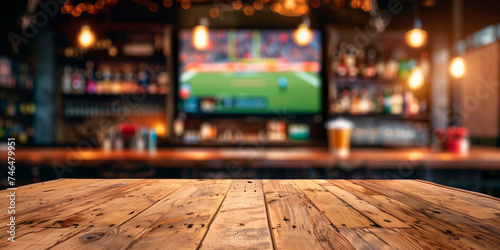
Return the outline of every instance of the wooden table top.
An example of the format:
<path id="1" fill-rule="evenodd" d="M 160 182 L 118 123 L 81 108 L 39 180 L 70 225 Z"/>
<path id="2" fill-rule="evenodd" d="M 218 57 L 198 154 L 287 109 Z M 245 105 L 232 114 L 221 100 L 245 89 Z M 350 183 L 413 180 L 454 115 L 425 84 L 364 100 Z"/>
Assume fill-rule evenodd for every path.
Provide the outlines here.
<path id="1" fill-rule="evenodd" d="M 105 152 L 99 149 L 89 150 L 74 148 L 16 148 L 16 161 L 18 165 L 25 164 L 35 166 L 72 165 L 76 162 L 81 166 L 94 166 L 98 167 L 108 163 L 138 161 L 144 161 L 156 167 L 201 166 L 208 163 L 219 163 L 225 161 L 238 161 L 251 168 L 274 167 L 281 168 L 328 167 L 340 166 L 376 168 L 393 168 L 406 167 L 409 162 L 412 166 L 437 169 L 441 168 L 486 169 L 500 169 L 500 149 L 488 147 L 473 147 L 468 155 L 463 156 L 450 153 L 440 153 L 432 152 L 427 148 L 410 148 L 394 149 L 372 148 L 367 149 L 359 148 L 352 149 L 349 157 L 340 159 L 332 156 L 326 148 L 275 148 L 261 147 L 248 145 L 240 148 L 161 148 L 154 154 L 129 150 Z"/>
<path id="2" fill-rule="evenodd" d="M 224 180 L 146 179 L 60 179 L 52 181 L 19 187 L 16 193 L 16 243 L 7 242 L 6 223 L 1 223 L 0 248 L 33 249 L 205 249 L 379 249 L 500 249 L 500 200 L 489 196 L 417 180 Z M 2 213 L 2 221 L 7 221 L 9 214 Z M 3 198 L 10 191 L 2 190 L 0 194 Z"/>

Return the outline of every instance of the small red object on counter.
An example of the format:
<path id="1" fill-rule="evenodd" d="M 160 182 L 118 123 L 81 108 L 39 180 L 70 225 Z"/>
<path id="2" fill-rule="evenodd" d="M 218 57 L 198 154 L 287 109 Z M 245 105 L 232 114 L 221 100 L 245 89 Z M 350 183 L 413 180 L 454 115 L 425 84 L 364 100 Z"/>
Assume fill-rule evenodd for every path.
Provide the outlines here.
<path id="1" fill-rule="evenodd" d="M 134 124 L 121 124 L 120 127 L 120 131 L 123 137 L 125 138 L 129 138 L 133 137 L 138 129 L 138 126 Z"/>
<path id="2" fill-rule="evenodd" d="M 449 127 L 447 130 L 447 140 L 446 145 L 448 153 L 449 152 L 460 154 L 467 154 L 469 150 L 468 129 L 464 127 Z"/>

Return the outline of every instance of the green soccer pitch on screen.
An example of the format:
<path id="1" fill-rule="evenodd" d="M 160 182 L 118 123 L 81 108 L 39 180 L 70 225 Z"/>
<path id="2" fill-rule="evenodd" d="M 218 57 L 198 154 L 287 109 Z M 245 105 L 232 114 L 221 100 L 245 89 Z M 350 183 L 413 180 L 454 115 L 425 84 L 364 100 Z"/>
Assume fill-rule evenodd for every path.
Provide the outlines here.
<path id="1" fill-rule="evenodd" d="M 321 112 L 321 62 L 322 52 L 321 33 L 313 30 L 313 38 L 309 45 L 300 48 L 293 40 L 293 30 L 209 30 L 209 43 L 207 48 L 203 50 L 197 50 L 192 44 L 192 30 L 180 30 L 179 35 L 179 50 L 178 54 L 179 70 L 178 102 L 179 110 L 186 113 L 207 114 L 271 114 L 286 112 L 292 114 L 316 114 Z"/>

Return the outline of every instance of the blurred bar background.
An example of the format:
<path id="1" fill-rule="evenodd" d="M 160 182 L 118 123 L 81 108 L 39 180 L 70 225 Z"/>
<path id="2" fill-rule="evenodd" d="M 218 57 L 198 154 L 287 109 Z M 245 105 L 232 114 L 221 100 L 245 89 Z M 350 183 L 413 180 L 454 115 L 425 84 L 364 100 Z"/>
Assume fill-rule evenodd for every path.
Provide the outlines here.
<path id="1" fill-rule="evenodd" d="M 26 184 L 60 178 L 333 178 L 422 179 L 500 197 L 500 98 L 499 94 L 500 72 L 500 2 L 491 0 L 466 1 L 414 0 L 255 0 L 251 1 L 167 0 L 99 0 L 95 1 L 27 0 L 3 2 L 0 60 L 0 140 L 3 152 L 7 152 L 7 138 L 16 138 L 16 174 L 18 183 Z M 354 124 L 347 143 L 350 154 L 341 157 L 332 153 L 334 138 L 328 139 L 326 124 L 339 118 Z M 7 174 L 1 172 L 5 187 Z"/>

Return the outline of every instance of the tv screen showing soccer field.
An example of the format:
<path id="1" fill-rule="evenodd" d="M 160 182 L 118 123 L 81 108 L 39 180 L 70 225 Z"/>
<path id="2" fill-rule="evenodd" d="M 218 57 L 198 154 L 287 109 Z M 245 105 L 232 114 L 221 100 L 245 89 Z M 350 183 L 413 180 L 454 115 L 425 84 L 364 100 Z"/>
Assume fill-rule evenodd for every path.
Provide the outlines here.
<path id="1" fill-rule="evenodd" d="M 316 114 L 321 112 L 321 38 L 321 32 L 313 30 L 311 42 L 305 46 L 300 46 L 295 42 L 293 34 L 295 30 L 209 30 L 208 42 L 202 47 L 193 45 L 193 30 L 180 30 L 179 35 L 179 49 L 178 54 L 179 70 L 178 103 L 180 112 L 203 114 Z"/>

